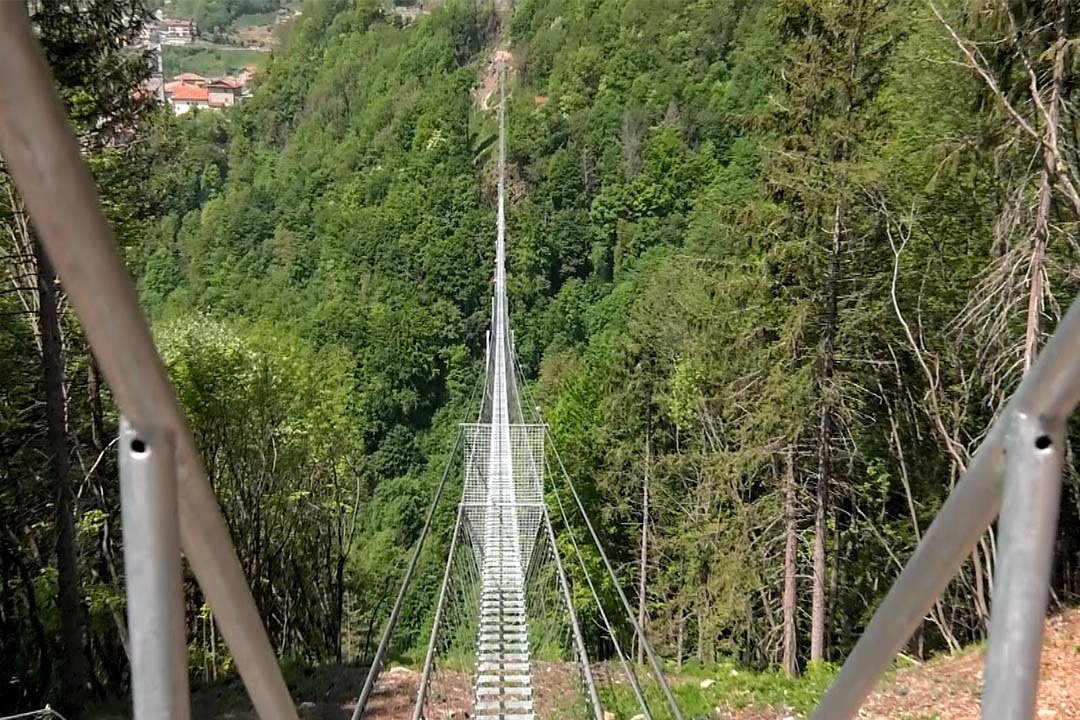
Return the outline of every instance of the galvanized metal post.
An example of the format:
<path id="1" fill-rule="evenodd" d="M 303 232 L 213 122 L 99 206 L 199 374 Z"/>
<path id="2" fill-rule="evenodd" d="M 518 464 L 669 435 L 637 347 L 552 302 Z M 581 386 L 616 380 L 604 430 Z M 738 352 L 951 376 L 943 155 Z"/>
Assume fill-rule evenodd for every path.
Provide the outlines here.
<path id="1" fill-rule="evenodd" d="M 1059 508 L 1064 451 L 1064 422 L 1058 417 L 1044 417 L 1018 412 L 1013 417 L 1007 440 L 1002 509 L 999 520 L 997 568 L 982 698 L 982 717 L 987 720 L 1027 720 L 1034 717 L 1044 623 Z"/>
<path id="2" fill-rule="evenodd" d="M 178 503 L 175 450 L 171 434 L 159 429 L 144 429 L 139 433 L 122 417 L 120 429 L 119 459 L 128 620 L 129 625 L 134 719 L 139 720 L 190 720 Z"/>

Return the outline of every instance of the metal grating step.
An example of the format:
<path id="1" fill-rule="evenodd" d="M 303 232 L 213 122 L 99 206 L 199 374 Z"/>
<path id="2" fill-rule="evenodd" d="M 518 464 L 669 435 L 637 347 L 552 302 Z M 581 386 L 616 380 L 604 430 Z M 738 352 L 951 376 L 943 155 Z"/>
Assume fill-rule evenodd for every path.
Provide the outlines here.
<path id="1" fill-rule="evenodd" d="M 499 683 L 518 685 L 527 684 L 531 684 L 531 676 L 527 675 L 512 674 L 501 675 L 503 674 L 480 674 L 477 679 L 477 685 L 487 685 Z"/>
<path id="2" fill-rule="evenodd" d="M 477 697 L 504 696 L 513 696 L 517 698 L 524 696 L 531 696 L 532 690 L 531 685 L 515 685 L 505 686 L 485 684 L 477 686 L 476 691 Z"/>
<path id="3" fill-rule="evenodd" d="M 528 677 L 529 669 L 529 663 L 509 662 L 504 662 L 497 660 L 489 660 L 479 662 L 477 669 L 479 673 L 490 673 L 495 674 L 504 673 L 511 676 L 523 676 Z"/>

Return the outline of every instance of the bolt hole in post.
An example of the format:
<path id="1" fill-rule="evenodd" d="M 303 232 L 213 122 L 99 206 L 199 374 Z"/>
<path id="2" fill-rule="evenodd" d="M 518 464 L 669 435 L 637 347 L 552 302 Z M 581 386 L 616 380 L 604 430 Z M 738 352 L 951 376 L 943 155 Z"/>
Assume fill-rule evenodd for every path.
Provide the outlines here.
<path id="1" fill-rule="evenodd" d="M 121 417 L 119 461 L 128 622 L 130 642 L 132 703 L 134 720 L 190 720 L 182 574 L 174 434 L 158 426 L 142 426 L 137 433 L 125 417 Z"/>
<path id="2" fill-rule="evenodd" d="M 1033 413 L 1016 412 L 1011 419 L 1006 444 L 1001 511 L 998 522 L 998 547 L 982 700 L 982 720 L 1021 720 L 1035 717 L 1044 621 L 1047 606 L 1061 490 L 1062 454 L 1057 452 L 1054 443 L 1064 439 L 1064 423 L 1055 417 L 1042 414 L 1042 407 Z"/>

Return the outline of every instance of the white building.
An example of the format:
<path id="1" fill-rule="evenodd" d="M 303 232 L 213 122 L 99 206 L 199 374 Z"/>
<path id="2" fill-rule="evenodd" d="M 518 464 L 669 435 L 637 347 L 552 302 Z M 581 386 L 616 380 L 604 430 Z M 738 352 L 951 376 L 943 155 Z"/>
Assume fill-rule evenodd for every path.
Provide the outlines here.
<path id="1" fill-rule="evenodd" d="M 159 35 L 162 43 L 168 45 L 183 45 L 193 43 L 196 37 L 197 31 L 195 20 L 181 20 L 167 19 L 162 21 L 159 27 Z"/>

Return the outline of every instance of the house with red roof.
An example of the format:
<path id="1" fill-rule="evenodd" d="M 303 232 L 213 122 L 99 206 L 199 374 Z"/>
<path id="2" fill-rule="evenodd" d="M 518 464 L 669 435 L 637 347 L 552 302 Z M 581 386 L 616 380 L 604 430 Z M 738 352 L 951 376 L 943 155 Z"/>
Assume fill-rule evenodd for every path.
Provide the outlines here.
<path id="1" fill-rule="evenodd" d="M 230 107 L 236 104 L 239 100 L 243 92 L 243 85 L 235 78 L 226 76 L 221 78 L 210 81 L 205 86 L 208 92 L 208 102 L 211 107 Z"/>
<path id="2" fill-rule="evenodd" d="M 204 87 L 209 83 L 208 79 L 195 73 L 185 72 L 178 75 L 174 78 L 174 81 L 189 85 Z"/>
<path id="3" fill-rule="evenodd" d="M 211 106 L 208 88 L 194 85 L 169 83 L 166 87 L 166 93 L 169 101 L 177 115 L 186 113 L 194 108 L 207 108 Z M 175 85 L 170 93 L 168 85 Z"/>
<path id="4" fill-rule="evenodd" d="M 194 108 L 205 108 L 218 109 L 237 105 L 246 95 L 246 84 L 242 78 L 227 76 L 216 78 L 207 78 L 194 73 L 183 73 L 163 85 L 163 92 L 166 99 L 173 107 L 176 114 L 183 114 Z"/>

